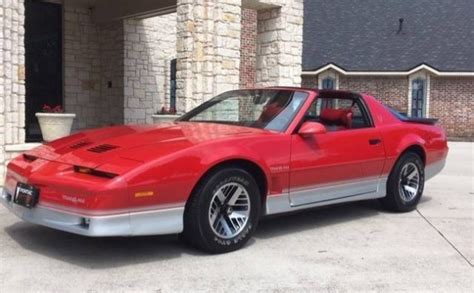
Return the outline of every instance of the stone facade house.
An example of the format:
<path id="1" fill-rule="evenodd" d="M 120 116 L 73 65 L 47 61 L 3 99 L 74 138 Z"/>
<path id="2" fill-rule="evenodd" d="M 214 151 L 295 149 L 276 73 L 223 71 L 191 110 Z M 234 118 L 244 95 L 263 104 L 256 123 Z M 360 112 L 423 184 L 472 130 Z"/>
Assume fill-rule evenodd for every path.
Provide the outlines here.
<path id="1" fill-rule="evenodd" d="M 77 130 L 126 123 L 152 123 L 152 115 L 164 107 L 168 109 L 174 107 L 180 112 L 185 112 L 206 100 L 224 91 L 244 87 L 278 85 L 300 85 L 303 23 L 303 0 L 65 0 L 0 0 L 0 179 L 4 174 L 4 167 L 10 158 L 37 145 L 42 140 L 35 114 L 40 111 L 43 104 L 62 105 L 66 111 L 77 114 L 73 129 Z"/>
<path id="2" fill-rule="evenodd" d="M 456 0 L 448 8 L 439 0 L 415 0 L 403 7 L 400 1 L 367 0 L 362 3 L 345 0 L 126 0 L 0 0 L 0 178 L 3 178 L 4 167 L 10 158 L 37 145 L 42 140 L 35 114 L 44 104 L 62 105 L 66 111 L 77 114 L 73 129 L 78 130 L 122 123 L 152 123 L 152 115 L 163 108 L 176 108 L 178 112 L 185 112 L 211 97 L 230 89 L 278 85 L 343 88 L 371 93 L 402 112 L 439 117 L 451 137 L 473 138 L 474 121 L 472 117 L 474 69 L 472 51 L 473 30 L 468 13 L 474 10 L 471 0 Z M 420 108 L 413 108 L 413 100 L 420 101 Z M 405 19 L 399 33 L 399 18 Z M 431 39 L 436 45 L 428 46 Z"/>

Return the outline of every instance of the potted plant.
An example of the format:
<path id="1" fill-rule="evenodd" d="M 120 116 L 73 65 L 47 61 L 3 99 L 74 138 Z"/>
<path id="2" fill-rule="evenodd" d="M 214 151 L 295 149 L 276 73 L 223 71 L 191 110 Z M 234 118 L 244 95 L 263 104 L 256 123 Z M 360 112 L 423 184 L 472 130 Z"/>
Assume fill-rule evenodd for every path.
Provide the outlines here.
<path id="1" fill-rule="evenodd" d="M 159 123 L 172 122 L 176 120 L 176 119 L 180 117 L 181 116 L 177 114 L 176 108 L 173 107 L 169 109 L 167 109 L 164 107 L 162 107 L 161 110 L 156 113 L 157 114 L 152 115 L 153 121 L 154 124 Z"/>
<path id="2" fill-rule="evenodd" d="M 76 114 L 64 113 L 64 109 L 60 105 L 56 106 L 44 105 L 41 112 L 36 114 L 40 127 L 44 141 L 48 142 L 66 136 L 70 134 L 74 118 L 76 117 Z"/>

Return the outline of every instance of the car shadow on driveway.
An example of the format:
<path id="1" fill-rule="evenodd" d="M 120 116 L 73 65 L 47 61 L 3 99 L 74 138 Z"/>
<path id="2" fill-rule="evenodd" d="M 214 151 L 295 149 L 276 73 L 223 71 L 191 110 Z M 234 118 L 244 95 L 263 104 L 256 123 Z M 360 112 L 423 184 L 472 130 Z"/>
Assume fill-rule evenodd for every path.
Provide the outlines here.
<path id="1" fill-rule="evenodd" d="M 5 232 L 25 250 L 79 266 L 92 269 L 103 269 L 126 266 L 143 263 L 164 261 L 168 259 L 178 258 L 185 255 L 196 256 L 208 256 L 208 255 L 185 245 L 179 240 L 177 235 L 161 236 L 135 237 L 89 238 L 22 222 L 18 222 L 5 228 Z M 269 239 L 309 230 L 317 231 L 321 227 L 343 223 L 363 218 L 376 216 L 382 212 L 377 201 L 365 201 L 302 211 L 297 213 L 266 218 L 261 221 L 255 235 L 244 249 L 251 249 L 252 245 L 259 239 Z"/>
<path id="2" fill-rule="evenodd" d="M 265 218 L 260 222 L 254 237 L 258 239 L 276 238 L 277 237 L 309 230 L 315 230 L 327 226 L 336 225 L 364 218 L 370 218 L 382 214 L 397 214 L 397 212 L 388 211 L 384 209 L 378 200 L 368 200 L 366 201 L 354 202 L 336 205 L 320 207 L 306 210 L 303 210 L 287 214 L 272 216 Z M 424 195 L 419 202 L 420 206 L 432 199 L 429 195 Z"/>
<path id="3" fill-rule="evenodd" d="M 183 254 L 194 255 L 205 255 L 202 253 L 186 246 L 179 240 L 177 235 L 134 237 L 119 237 L 91 238 L 55 230 L 23 222 L 18 222 L 5 228 L 5 232 L 24 249 L 52 258 L 83 267 L 93 269 L 102 269 L 119 267 L 164 260 L 181 257 Z"/>
<path id="4" fill-rule="evenodd" d="M 382 209 L 377 201 L 364 201 L 330 206 L 322 207 L 299 211 L 288 214 L 273 216 L 263 219 L 260 223 L 254 237 L 264 239 L 282 236 L 309 230 L 315 230 L 324 227 L 357 220 L 362 218 L 373 217 L 384 211 Z"/>

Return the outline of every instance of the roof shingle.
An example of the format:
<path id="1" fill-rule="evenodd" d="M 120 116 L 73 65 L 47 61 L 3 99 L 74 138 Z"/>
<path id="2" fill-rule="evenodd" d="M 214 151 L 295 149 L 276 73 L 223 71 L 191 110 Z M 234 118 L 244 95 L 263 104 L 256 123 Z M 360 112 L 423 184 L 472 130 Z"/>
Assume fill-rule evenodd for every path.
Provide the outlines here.
<path id="1" fill-rule="evenodd" d="M 303 71 L 312 71 L 331 63 L 349 71 L 407 71 L 421 64 L 426 64 L 440 71 L 474 71 L 474 0 L 329 0 L 305 0 L 303 60 Z M 404 19 L 402 32 L 398 32 L 400 17 Z"/>

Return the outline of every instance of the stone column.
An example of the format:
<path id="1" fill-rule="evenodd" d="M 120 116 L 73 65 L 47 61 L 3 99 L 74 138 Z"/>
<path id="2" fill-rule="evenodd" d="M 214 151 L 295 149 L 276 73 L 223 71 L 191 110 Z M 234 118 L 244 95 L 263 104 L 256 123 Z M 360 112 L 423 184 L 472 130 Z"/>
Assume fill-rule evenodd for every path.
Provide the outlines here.
<path id="1" fill-rule="evenodd" d="M 4 166 L 9 158 L 6 154 L 5 147 L 9 145 L 24 143 L 25 137 L 24 131 L 25 101 L 25 89 L 24 85 L 25 71 L 24 24 L 24 0 L 0 0 L 0 180 L 3 180 L 4 172 Z"/>
<path id="2" fill-rule="evenodd" d="M 101 91 L 101 67 L 100 44 L 102 39 L 99 35 L 99 27 L 93 22 L 92 15 L 92 10 L 85 8 L 79 8 L 65 5 L 63 19 L 63 47 L 64 57 L 63 61 L 64 71 L 64 96 L 63 101 L 66 112 L 77 114 L 73 126 L 73 130 L 78 130 L 100 126 L 100 118 L 103 114 L 104 110 L 99 108 L 99 102 L 102 98 Z"/>
<path id="3" fill-rule="evenodd" d="M 241 16 L 241 0 L 177 0 L 177 7 L 177 103 L 178 111 L 188 111 L 204 101 L 218 94 L 228 90 L 237 89 L 239 85 Z"/>
<path id="4" fill-rule="evenodd" d="M 124 45 L 124 119 L 125 123 L 152 123 L 152 115 L 158 111 L 164 106 L 169 106 L 170 87 L 169 76 L 171 62 L 176 56 L 176 13 L 169 14 L 143 19 L 129 19 L 124 21 L 125 42 Z"/>
<path id="5" fill-rule="evenodd" d="M 280 7 L 269 8 L 258 11 L 257 61 L 257 85 L 262 86 L 301 86 L 302 57 L 304 5 L 303 0 L 257 0 L 263 4 L 276 6 Z"/>

